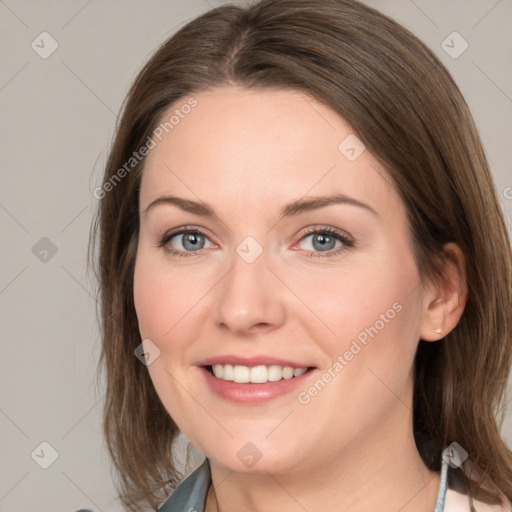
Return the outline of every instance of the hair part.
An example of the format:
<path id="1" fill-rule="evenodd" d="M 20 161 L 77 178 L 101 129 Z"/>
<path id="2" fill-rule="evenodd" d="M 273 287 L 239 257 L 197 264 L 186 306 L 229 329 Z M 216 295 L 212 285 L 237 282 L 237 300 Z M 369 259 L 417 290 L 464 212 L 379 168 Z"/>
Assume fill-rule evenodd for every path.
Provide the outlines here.
<path id="1" fill-rule="evenodd" d="M 353 0 L 262 0 L 246 8 L 230 5 L 215 8 L 184 26 L 158 49 L 137 77 L 127 97 L 104 174 L 106 184 L 150 138 L 167 110 L 180 100 L 209 88 L 234 85 L 250 89 L 290 89 L 303 92 L 330 107 L 349 122 L 354 132 L 387 171 L 406 208 L 412 248 L 422 280 L 441 280 L 447 260 L 443 245 L 455 241 L 466 258 L 468 301 L 458 325 L 441 342 L 429 343 L 420 340 L 415 360 L 413 411 L 414 428 L 419 451 L 430 470 L 439 470 L 442 450 L 455 441 L 466 450 L 472 464 L 481 470 L 475 481 L 464 464 L 470 493 L 490 502 L 498 502 L 498 488 L 512 501 L 512 454 L 500 436 L 506 385 L 511 359 L 512 260 L 510 242 L 485 154 L 469 109 L 453 79 L 434 54 L 409 31 L 377 11 Z M 172 443 L 180 431 L 159 400 L 146 369 L 132 353 L 141 342 L 133 299 L 133 277 L 139 229 L 139 192 L 144 163 L 143 159 L 102 198 L 91 232 L 90 256 L 99 243 L 97 274 L 99 285 L 102 350 L 98 367 L 106 376 L 106 398 L 103 419 L 105 441 L 120 479 L 118 488 L 123 505 L 133 512 L 145 503 L 156 509 L 182 478 L 173 459 Z"/>

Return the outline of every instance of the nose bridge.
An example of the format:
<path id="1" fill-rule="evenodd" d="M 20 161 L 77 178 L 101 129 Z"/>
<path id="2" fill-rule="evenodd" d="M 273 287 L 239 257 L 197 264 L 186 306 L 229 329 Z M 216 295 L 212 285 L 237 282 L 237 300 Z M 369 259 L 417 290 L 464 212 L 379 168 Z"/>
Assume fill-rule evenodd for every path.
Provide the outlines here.
<path id="1" fill-rule="evenodd" d="M 230 270 L 220 284 L 216 310 L 216 319 L 218 323 L 234 331 L 241 332 L 264 328 L 274 328 L 284 321 L 285 312 L 284 305 L 276 278 L 267 266 L 270 265 L 269 254 L 253 237 L 247 237 L 237 246 L 232 258 Z"/>

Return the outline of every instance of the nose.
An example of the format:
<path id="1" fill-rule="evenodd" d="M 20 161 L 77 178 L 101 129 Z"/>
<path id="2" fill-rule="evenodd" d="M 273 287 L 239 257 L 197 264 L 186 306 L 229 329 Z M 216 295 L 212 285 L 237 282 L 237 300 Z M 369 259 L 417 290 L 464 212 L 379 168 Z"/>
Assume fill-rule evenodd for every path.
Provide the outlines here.
<path id="1" fill-rule="evenodd" d="M 250 264 L 236 253 L 233 255 L 231 268 L 219 284 L 215 311 L 216 323 L 220 328 L 238 335 L 260 333 L 273 330 L 284 324 L 286 318 L 285 293 L 283 285 L 276 276 L 274 271 L 269 270 L 265 250 L 261 255 Z"/>

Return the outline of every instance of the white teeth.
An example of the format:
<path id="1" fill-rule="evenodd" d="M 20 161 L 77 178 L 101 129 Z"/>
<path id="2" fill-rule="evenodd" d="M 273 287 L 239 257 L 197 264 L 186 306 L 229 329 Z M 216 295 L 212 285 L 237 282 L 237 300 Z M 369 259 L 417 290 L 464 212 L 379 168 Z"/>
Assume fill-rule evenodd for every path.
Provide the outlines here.
<path id="1" fill-rule="evenodd" d="M 222 379 L 230 381 L 234 380 L 234 375 L 233 366 L 231 365 L 216 365 L 222 367 L 223 367 L 223 372 Z"/>
<path id="2" fill-rule="evenodd" d="M 241 383 L 246 383 L 250 382 L 250 368 L 248 367 L 235 365 L 233 370 L 234 374 L 234 382 Z"/>
<path id="3" fill-rule="evenodd" d="M 261 366 L 252 367 L 250 370 L 250 382 L 255 383 L 264 383 L 268 381 L 268 371 L 266 366 L 261 365 Z"/>
<path id="4" fill-rule="evenodd" d="M 271 365 L 268 369 L 268 380 L 272 382 L 281 380 L 282 378 L 283 367 L 276 365 Z"/>
<path id="5" fill-rule="evenodd" d="M 239 365 L 225 365 L 217 364 L 212 366 L 212 370 L 215 377 L 228 381 L 233 381 L 237 383 L 259 383 L 274 382 L 283 379 L 289 379 L 303 375 L 307 370 L 307 368 L 302 368 L 284 367 L 277 365 L 272 365 L 268 366 L 262 365 L 250 367 Z"/>
<path id="6" fill-rule="evenodd" d="M 291 367 L 285 367 L 283 370 L 283 378 L 285 379 L 289 379 L 293 377 L 294 369 Z"/>
<path id="7" fill-rule="evenodd" d="M 219 378 L 223 378 L 224 373 L 224 369 L 223 365 L 217 364 L 212 367 L 214 375 L 218 377 Z M 232 376 L 232 368 L 231 366 L 230 372 L 231 373 L 227 372 L 226 373 Z M 228 380 L 234 380 L 231 378 L 229 379 L 225 379 Z M 228 376 L 227 374 L 226 377 Z"/>

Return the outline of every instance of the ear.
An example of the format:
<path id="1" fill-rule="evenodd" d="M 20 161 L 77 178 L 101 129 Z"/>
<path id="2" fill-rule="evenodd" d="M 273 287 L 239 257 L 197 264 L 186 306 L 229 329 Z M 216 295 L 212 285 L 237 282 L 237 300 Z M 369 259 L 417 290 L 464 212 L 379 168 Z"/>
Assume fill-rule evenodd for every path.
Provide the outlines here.
<path id="1" fill-rule="evenodd" d="M 423 312 L 420 330 L 420 338 L 426 341 L 436 341 L 447 335 L 458 323 L 462 315 L 467 299 L 467 288 L 465 258 L 463 253 L 457 244 L 450 242 L 443 247 L 443 252 L 445 256 L 445 270 L 441 279 L 426 288 L 423 303 Z"/>

